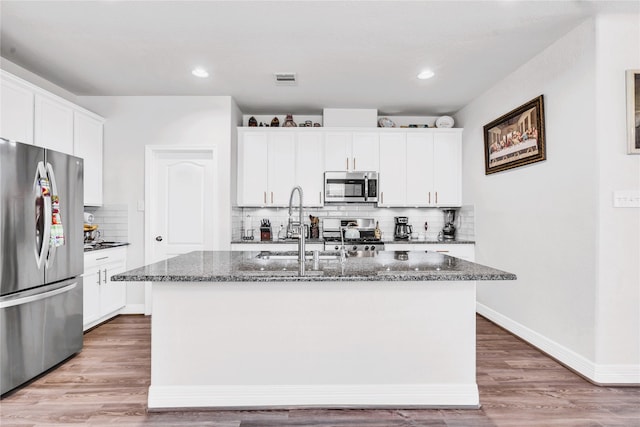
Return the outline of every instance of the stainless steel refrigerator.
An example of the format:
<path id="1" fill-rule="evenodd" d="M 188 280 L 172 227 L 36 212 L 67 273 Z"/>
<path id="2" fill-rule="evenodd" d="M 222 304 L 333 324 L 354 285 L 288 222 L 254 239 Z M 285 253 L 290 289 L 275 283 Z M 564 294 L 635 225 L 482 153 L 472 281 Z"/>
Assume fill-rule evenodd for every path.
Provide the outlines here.
<path id="1" fill-rule="evenodd" d="M 83 160 L 66 154 L 0 138 L 0 378 L 0 393 L 4 394 L 54 366 L 81 350 L 83 341 L 83 289 L 82 285 L 83 259 Z"/>

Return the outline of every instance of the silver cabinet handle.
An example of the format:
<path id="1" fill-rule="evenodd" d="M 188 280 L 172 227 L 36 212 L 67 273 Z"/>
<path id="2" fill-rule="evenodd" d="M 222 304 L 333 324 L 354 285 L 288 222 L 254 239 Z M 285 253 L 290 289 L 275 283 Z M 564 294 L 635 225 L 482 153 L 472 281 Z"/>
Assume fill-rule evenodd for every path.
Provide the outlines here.
<path id="1" fill-rule="evenodd" d="M 271 204 L 273 204 L 274 197 L 273 196 L 273 192 L 271 192 Z"/>
<path id="2" fill-rule="evenodd" d="M 163 240 L 162 236 L 158 235 L 160 236 L 156 236 L 155 239 L 156 241 L 161 242 Z"/>
<path id="3" fill-rule="evenodd" d="M 319 195 L 319 203 L 322 204 L 322 193 L 320 190 Z"/>
<path id="4" fill-rule="evenodd" d="M 103 282 L 105 284 L 107 284 L 107 270 L 105 267 L 104 271 L 104 275 Z"/>
<path id="5" fill-rule="evenodd" d="M 356 163 L 356 159 L 354 156 L 353 161 L 353 167 L 354 171 L 357 170 Z"/>
<path id="6" fill-rule="evenodd" d="M 100 285 L 101 283 L 101 271 L 99 268 L 98 273 L 98 279 L 97 284 Z"/>
<path id="7" fill-rule="evenodd" d="M 349 159 L 347 156 L 346 161 L 346 170 L 349 170 Z"/>

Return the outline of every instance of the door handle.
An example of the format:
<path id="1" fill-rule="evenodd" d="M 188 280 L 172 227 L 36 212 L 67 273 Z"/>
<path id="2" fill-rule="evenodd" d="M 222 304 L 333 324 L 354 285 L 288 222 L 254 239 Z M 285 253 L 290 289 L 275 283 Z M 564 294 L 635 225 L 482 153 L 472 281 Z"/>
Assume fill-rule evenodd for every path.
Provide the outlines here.
<path id="1" fill-rule="evenodd" d="M 271 204 L 273 204 L 273 192 L 271 192 Z"/>
<path id="2" fill-rule="evenodd" d="M 349 170 L 349 159 L 347 156 L 346 161 L 346 170 Z"/>
<path id="3" fill-rule="evenodd" d="M 381 195 L 381 204 L 384 204 L 384 192 L 381 192 L 380 197 Z"/>
<path id="4" fill-rule="evenodd" d="M 156 241 L 161 242 L 163 240 L 162 236 L 158 235 L 160 236 L 156 236 L 155 239 Z"/>
<path id="5" fill-rule="evenodd" d="M 104 271 L 104 275 L 103 282 L 105 285 L 107 282 L 107 270 L 105 267 Z"/>
<path id="6" fill-rule="evenodd" d="M 354 156 L 353 161 L 353 169 L 354 171 L 357 170 L 356 163 L 356 159 Z"/>
<path id="7" fill-rule="evenodd" d="M 99 268 L 98 273 L 98 279 L 97 284 L 100 285 L 101 283 L 101 271 Z"/>
<path id="8" fill-rule="evenodd" d="M 431 204 L 431 199 L 430 190 L 428 193 L 428 203 Z"/>
<path id="9" fill-rule="evenodd" d="M 11 297 L 4 297 L 0 299 L 0 308 L 6 308 L 10 307 L 24 304 L 44 299 L 63 293 L 67 292 L 73 289 L 77 286 L 77 282 L 74 282 L 66 286 L 56 289 L 39 294 L 32 295 L 23 297 L 17 297 L 12 295 Z"/>
<path id="10" fill-rule="evenodd" d="M 435 195 L 435 203 L 438 204 L 438 193 L 436 190 Z"/>

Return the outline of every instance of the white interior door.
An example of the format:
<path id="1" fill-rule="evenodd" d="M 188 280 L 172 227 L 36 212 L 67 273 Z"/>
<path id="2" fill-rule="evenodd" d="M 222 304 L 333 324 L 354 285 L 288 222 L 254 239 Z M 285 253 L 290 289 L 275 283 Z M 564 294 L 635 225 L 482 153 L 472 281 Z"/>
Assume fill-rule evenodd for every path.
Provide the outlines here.
<path id="1" fill-rule="evenodd" d="M 204 147 L 200 148 L 166 147 L 147 147 L 145 178 L 145 263 L 158 262 L 174 256 L 193 251 L 214 250 L 214 214 L 218 197 L 218 188 L 215 179 L 214 170 L 216 162 L 214 149 Z M 150 284 L 146 286 L 145 311 L 148 315 L 151 311 L 150 300 Z"/>

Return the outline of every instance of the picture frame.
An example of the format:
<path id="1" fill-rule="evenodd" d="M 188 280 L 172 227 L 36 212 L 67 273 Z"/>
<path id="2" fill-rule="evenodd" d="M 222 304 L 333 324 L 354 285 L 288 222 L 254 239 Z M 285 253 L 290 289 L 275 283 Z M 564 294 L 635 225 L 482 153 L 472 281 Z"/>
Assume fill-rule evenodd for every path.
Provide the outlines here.
<path id="1" fill-rule="evenodd" d="M 627 124 L 628 154 L 640 154 L 640 70 L 626 70 L 626 88 L 627 110 Z"/>
<path id="2" fill-rule="evenodd" d="M 545 124 L 544 117 L 544 100 L 542 94 L 484 126 L 485 175 L 487 175 L 546 160 Z"/>

